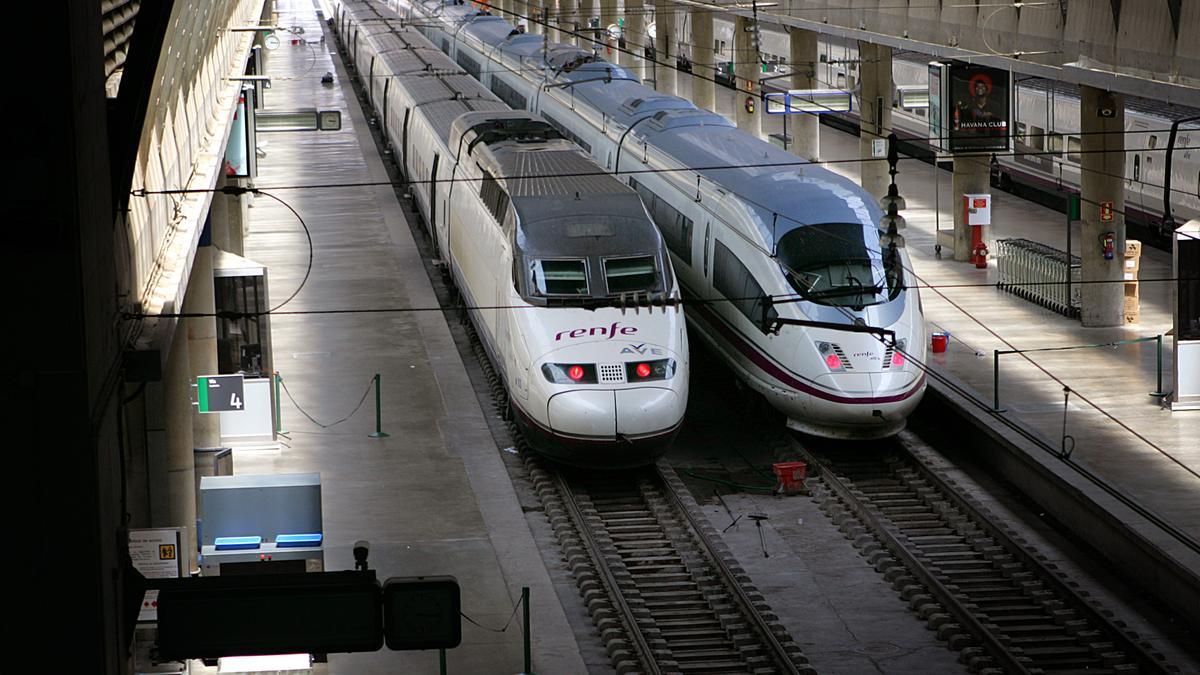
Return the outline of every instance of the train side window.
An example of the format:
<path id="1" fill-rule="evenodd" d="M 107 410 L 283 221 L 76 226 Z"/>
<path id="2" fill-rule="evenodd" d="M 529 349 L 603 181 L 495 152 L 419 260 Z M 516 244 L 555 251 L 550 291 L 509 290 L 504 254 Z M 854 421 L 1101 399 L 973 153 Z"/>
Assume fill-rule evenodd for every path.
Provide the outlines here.
<path id="1" fill-rule="evenodd" d="M 1068 137 L 1068 142 L 1067 157 L 1068 161 L 1078 164 L 1081 160 L 1081 139 L 1074 137 Z"/>
<path id="2" fill-rule="evenodd" d="M 1016 138 L 1015 140 L 1023 144 L 1027 144 L 1026 134 L 1027 132 L 1027 125 L 1018 121 L 1016 129 Z"/>
<path id="3" fill-rule="evenodd" d="M 1039 151 L 1043 150 L 1045 147 L 1045 131 L 1042 127 L 1032 126 L 1030 128 L 1030 134 L 1028 138 L 1028 145 L 1033 148 Z"/>
<path id="4" fill-rule="evenodd" d="M 846 77 L 844 73 L 838 73 L 836 77 L 837 84 L 837 88 L 842 89 L 846 88 Z"/>
<path id="5" fill-rule="evenodd" d="M 1053 132 L 1048 135 L 1048 145 L 1047 150 L 1054 155 L 1061 155 L 1063 148 L 1063 138 L 1062 134 L 1054 133 Z"/>
<path id="6" fill-rule="evenodd" d="M 1155 150 L 1157 146 L 1158 142 L 1157 135 L 1149 135 L 1147 142 L 1147 146 L 1148 150 Z"/>
<path id="7" fill-rule="evenodd" d="M 713 286 L 735 308 L 744 315 L 755 325 L 760 325 L 763 319 L 762 305 L 765 299 L 765 292 L 742 263 L 719 239 L 715 244 L 713 271 Z M 778 316 L 777 311 L 772 307 L 768 312 L 768 319 Z"/>
<path id="8" fill-rule="evenodd" d="M 480 195 L 483 202 L 496 219 L 497 223 L 503 223 L 509 204 L 509 197 L 490 173 L 481 170 L 483 177 L 481 182 Z"/>
<path id="9" fill-rule="evenodd" d="M 635 179 L 631 179 L 631 184 L 641 197 L 662 235 L 667 248 L 676 254 L 685 265 L 692 266 L 692 239 L 693 221 Z"/>

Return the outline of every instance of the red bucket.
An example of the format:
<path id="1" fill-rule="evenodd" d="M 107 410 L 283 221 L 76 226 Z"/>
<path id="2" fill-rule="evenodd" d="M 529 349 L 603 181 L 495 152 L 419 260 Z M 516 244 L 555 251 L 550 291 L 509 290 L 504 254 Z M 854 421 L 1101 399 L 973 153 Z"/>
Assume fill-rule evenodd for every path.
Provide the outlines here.
<path id="1" fill-rule="evenodd" d="M 935 332 L 931 334 L 931 341 L 932 351 L 935 353 L 944 353 L 947 349 L 950 337 L 948 333 L 942 332 Z"/>
<path id="2" fill-rule="evenodd" d="M 806 463 L 802 461 L 793 461 L 791 462 L 773 463 L 772 468 L 779 481 L 780 487 L 787 493 L 793 493 L 797 492 L 805 487 L 805 483 L 807 467 Z"/>

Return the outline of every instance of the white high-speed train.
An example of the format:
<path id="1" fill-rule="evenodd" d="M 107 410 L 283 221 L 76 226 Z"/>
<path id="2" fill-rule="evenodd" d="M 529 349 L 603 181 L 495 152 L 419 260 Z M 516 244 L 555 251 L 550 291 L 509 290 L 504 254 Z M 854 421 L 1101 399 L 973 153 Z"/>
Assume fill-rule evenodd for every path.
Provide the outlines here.
<path id="1" fill-rule="evenodd" d="M 394 5 L 434 42 L 512 107 L 537 113 L 589 152 L 600 165 L 638 190 L 661 231 L 686 297 L 704 300 L 689 308 L 687 320 L 744 381 L 786 415 L 792 428 L 832 438 L 874 438 L 898 433 L 924 392 L 925 327 L 917 291 L 906 285 L 907 255 L 902 246 L 883 246 L 880 211 L 873 198 L 852 182 L 741 132 L 720 116 L 699 110 L 686 100 L 653 92 L 625 70 L 584 50 L 518 32 L 502 18 L 452 0 L 411 4 L 397 0 Z"/>
<path id="2" fill-rule="evenodd" d="M 688 395 L 688 343 L 676 280 L 662 239 L 634 190 L 608 175 L 543 119 L 526 111 L 512 111 L 414 29 L 402 27 L 392 11 L 377 3 L 345 2 L 333 17 L 337 34 L 358 73 L 390 143 L 410 180 L 416 203 L 457 286 L 461 290 L 480 338 L 505 383 L 513 413 L 536 449 L 561 461 L 588 466 L 619 467 L 651 463 L 666 450 L 682 423 Z"/>

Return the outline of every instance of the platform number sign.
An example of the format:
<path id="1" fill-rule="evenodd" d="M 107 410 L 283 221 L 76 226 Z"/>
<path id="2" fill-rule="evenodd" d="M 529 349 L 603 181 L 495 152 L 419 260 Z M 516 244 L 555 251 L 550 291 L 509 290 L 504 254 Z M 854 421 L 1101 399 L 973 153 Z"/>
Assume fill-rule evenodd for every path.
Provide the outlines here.
<path id="1" fill-rule="evenodd" d="M 210 375 L 197 377 L 198 404 L 200 413 L 237 412 L 244 410 L 244 379 L 242 375 Z"/>

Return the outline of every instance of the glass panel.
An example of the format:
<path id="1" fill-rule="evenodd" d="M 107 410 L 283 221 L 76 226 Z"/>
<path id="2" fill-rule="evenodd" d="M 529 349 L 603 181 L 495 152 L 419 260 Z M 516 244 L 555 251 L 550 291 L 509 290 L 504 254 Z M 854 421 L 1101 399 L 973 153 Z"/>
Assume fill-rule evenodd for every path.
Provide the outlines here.
<path id="1" fill-rule="evenodd" d="M 903 277 L 899 255 L 884 255 L 878 248 L 867 245 L 863 227 L 858 224 L 833 224 L 807 225 L 787 233 L 779 241 L 778 256 L 793 288 L 808 300 L 824 305 L 858 307 L 881 303 L 895 298 L 903 288 Z"/>
<path id="2" fill-rule="evenodd" d="M 1032 126 L 1028 141 L 1029 145 L 1039 151 L 1045 149 L 1045 131 L 1042 127 Z"/>
<path id="3" fill-rule="evenodd" d="M 1052 133 L 1048 137 L 1048 149 L 1051 153 L 1060 154 L 1063 147 L 1063 138 L 1062 134 Z"/>
<path id="4" fill-rule="evenodd" d="M 531 263 L 533 285 L 539 295 L 588 295 L 588 287 L 585 260 L 536 260 Z"/>
<path id="5" fill-rule="evenodd" d="M 654 288 L 656 278 L 654 261 L 653 257 L 646 256 L 637 258 L 609 259 L 604 261 L 606 280 L 609 293 L 618 293 L 634 291 L 646 291 Z"/>
<path id="6" fill-rule="evenodd" d="M 1081 159 L 1081 140 L 1074 137 L 1068 137 L 1068 148 L 1067 159 L 1072 162 L 1076 163 L 1080 163 Z"/>

